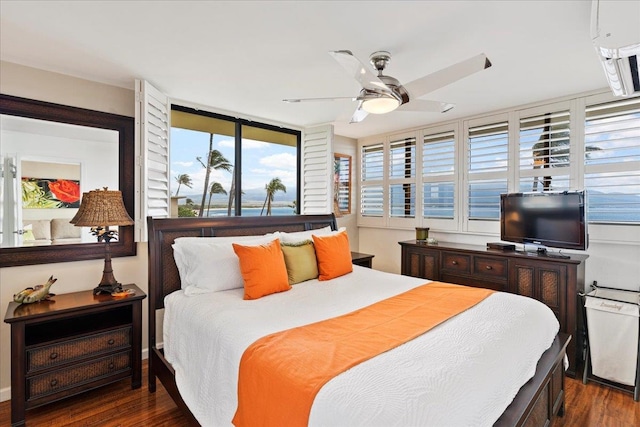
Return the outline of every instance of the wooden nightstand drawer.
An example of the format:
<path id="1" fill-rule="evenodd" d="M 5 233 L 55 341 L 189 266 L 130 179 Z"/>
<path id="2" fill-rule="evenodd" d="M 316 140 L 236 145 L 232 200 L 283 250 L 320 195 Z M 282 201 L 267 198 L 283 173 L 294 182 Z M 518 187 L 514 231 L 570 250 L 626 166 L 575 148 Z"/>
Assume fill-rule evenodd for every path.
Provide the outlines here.
<path id="1" fill-rule="evenodd" d="M 506 282 L 508 278 L 508 259 L 498 259 L 494 258 L 474 256 L 474 273 L 479 275 L 490 276 L 503 279 L 504 282 Z"/>
<path id="2" fill-rule="evenodd" d="M 454 271 L 460 273 L 470 273 L 471 256 L 457 253 L 452 253 L 444 252 L 442 255 L 442 271 Z"/>
<path id="3" fill-rule="evenodd" d="M 131 326 L 123 328 L 109 331 L 76 339 L 56 343 L 51 345 L 29 349 L 27 351 L 27 373 L 32 373 L 33 371 L 58 365 L 78 359 L 88 358 L 102 353 L 129 348 L 131 345 Z"/>
<path id="4" fill-rule="evenodd" d="M 131 369 L 131 352 L 127 351 L 82 364 L 36 376 L 27 379 L 27 400 L 35 399 L 89 382 L 117 374 Z"/>

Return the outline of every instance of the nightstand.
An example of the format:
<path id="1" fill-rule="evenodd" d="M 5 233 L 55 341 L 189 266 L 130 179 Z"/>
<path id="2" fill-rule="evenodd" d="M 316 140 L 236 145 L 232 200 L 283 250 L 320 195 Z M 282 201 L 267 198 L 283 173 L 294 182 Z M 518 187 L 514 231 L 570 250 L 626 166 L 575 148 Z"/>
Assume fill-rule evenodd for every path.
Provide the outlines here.
<path id="1" fill-rule="evenodd" d="M 372 260 L 374 256 L 374 255 L 363 253 L 355 252 L 351 252 L 352 262 L 352 264 L 361 266 L 369 268 L 372 268 Z"/>
<path id="2" fill-rule="evenodd" d="M 49 301 L 27 304 L 9 303 L 4 321 L 11 325 L 11 426 L 24 426 L 26 410 L 74 395 L 129 377 L 133 389 L 141 387 L 142 375 L 141 342 L 142 338 L 142 301 L 147 295 L 136 286 L 132 284 L 122 286 L 134 290 L 135 294 L 127 297 L 117 298 L 107 295 L 94 295 L 92 290 L 56 295 Z"/>

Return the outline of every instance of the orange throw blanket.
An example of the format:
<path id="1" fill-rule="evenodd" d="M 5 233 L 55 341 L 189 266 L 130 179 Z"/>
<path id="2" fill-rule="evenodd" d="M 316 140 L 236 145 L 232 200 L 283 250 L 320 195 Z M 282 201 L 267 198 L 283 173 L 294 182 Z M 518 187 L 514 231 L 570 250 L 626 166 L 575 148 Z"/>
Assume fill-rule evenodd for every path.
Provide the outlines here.
<path id="1" fill-rule="evenodd" d="M 360 363 L 396 347 L 415 338 L 441 323 L 475 305 L 494 292 L 490 290 L 442 283 L 432 282 L 348 314 L 266 336 L 251 344 L 245 351 L 241 359 L 238 386 L 238 408 L 232 423 L 237 427 L 274 426 L 307 426 L 314 398 L 323 385 L 339 374 Z"/>

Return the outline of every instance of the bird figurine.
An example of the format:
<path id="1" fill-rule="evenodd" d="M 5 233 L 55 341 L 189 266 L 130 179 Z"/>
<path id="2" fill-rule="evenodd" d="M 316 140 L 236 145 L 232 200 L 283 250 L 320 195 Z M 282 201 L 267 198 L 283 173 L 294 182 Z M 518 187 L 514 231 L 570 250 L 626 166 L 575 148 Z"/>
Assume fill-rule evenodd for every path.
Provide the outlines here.
<path id="1" fill-rule="evenodd" d="M 38 285 L 34 287 L 29 287 L 25 289 L 14 295 L 14 301 L 20 303 L 31 303 L 38 302 L 43 300 L 47 300 L 56 294 L 49 293 L 50 287 L 58 280 L 51 275 L 47 282 L 43 285 Z"/>

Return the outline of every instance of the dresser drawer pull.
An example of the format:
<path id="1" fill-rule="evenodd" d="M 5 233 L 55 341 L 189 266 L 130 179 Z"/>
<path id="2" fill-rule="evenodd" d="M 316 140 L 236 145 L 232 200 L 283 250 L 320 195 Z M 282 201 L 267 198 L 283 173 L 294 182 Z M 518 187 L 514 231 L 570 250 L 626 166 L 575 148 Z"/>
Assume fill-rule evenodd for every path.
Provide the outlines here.
<path id="1" fill-rule="evenodd" d="M 53 387 L 57 386 L 58 384 L 58 380 L 56 379 L 52 379 L 50 382 L 50 386 Z"/>
<path id="2" fill-rule="evenodd" d="M 486 268 L 486 270 L 492 270 L 492 266 L 488 265 L 484 268 Z"/>
<path id="3" fill-rule="evenodd" d="M 116 342 L 115 341 L 113 338 L 108 340 L 108 345 L 112 345 Z"/>
<path id="4" fill-rule="evenodd" d="M 51 356 L 49 356 L 51 360 L 55 360 L 58 356 L 58 353 L 56 352 L 54 352 L 49 355 Z"/>
<path id="5" fill-rule="evenodd" d="M 453 262 L 452 260 L 452 265 L 458 265 L 458 262 L 454 260 Z"/>
<path id="6" fill-rule="evenodd" d="M 108 366 L 109 369 L 114 369 L 115 365 L 114 362 L 110 362 Z"/>

